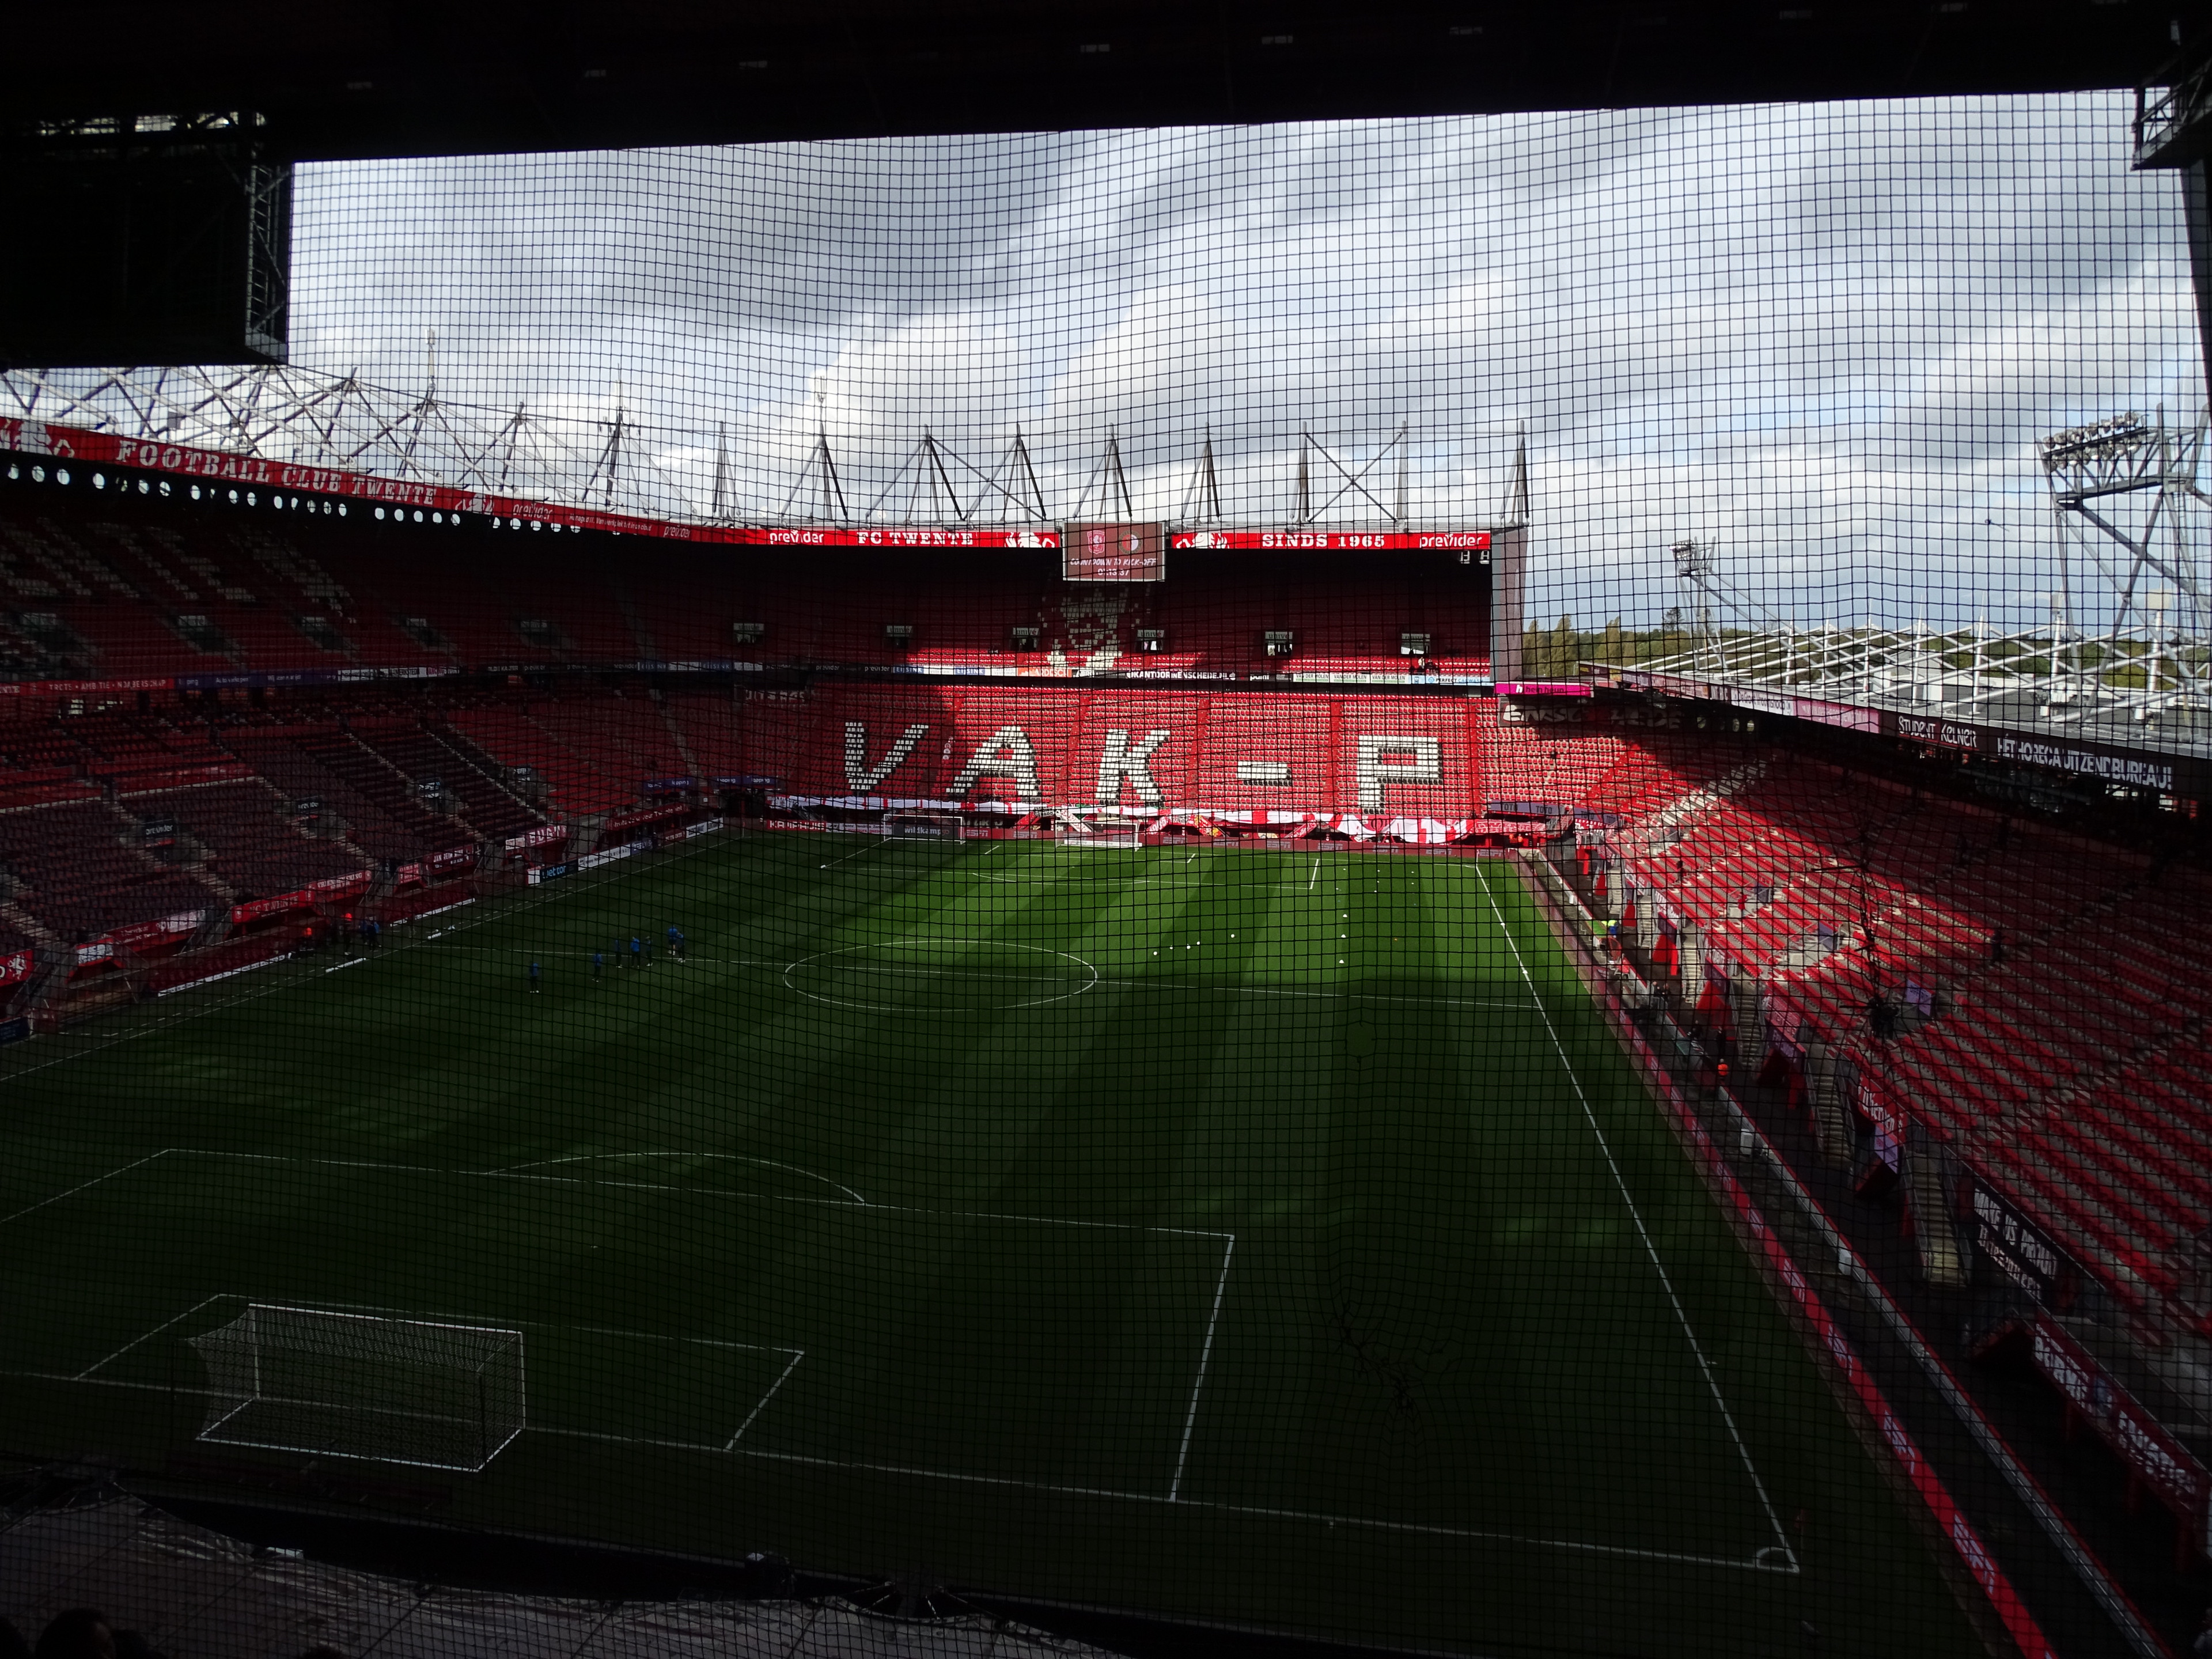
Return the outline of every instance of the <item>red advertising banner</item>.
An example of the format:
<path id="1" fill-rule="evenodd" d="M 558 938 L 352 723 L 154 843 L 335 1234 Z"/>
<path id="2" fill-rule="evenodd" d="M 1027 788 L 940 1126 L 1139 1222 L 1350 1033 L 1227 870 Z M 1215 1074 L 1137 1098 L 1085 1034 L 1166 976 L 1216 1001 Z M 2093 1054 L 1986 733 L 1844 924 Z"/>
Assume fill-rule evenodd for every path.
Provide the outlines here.
<path id="1" fill-rule="evenodd" d="M 551 503 L 235 453 L 20 419 L 0 419 L 0 448 L 89 465 L 130 467 L 259 495 L 296 492 L 416 513 L 472 514 L 508 521 L 514 528 L 551 526 L 744 546 L 1021 549 L 1057 550 L 1057 531 L 1040 527 L 811 526 L 709 526 Z M 116 683 L 118 689 L 166 689 L 164 682 Z"/>
<path id="2" fill-rule="evenodd" d="M 101 679 L 64 681 L 28 681 L 0 683 L 0 696 L 88 696 L 169 690 L 174 684 L 169 678 L 155 678 Z"/>
<path id="3" fill-rule="evenodd" d="M 570 829 L 565 824 L 546 824 L 505 839 L 502 844 L 504 851 L 510 852 L 551 844 L 568 837 Z"/>
<path id="4" fill-rule="evenodd" d="M 238 925 L 295 909 L 311 907 L 314 896 L 305 889 L 289 893 L 247 902 L 233 906 L 230 914 L 233 925 Z"/>
<path id="5" fill-rule="evenodd" d="M 1012 527 L 939 527 L 909 526 L 780 526 L 694 527 L 694 538 L 734 543 L 740 545 L 907 549 L 1058 550 L 1061 541 L 1058 532 L 1050 529 Z"/>
<path id="6" fill-rule="evenodd" d="M 1390 532 L 1301 529 L 1297 530 L 1190 530 L 1172 532 L 1167 543 L 1170 550 L 1259 550 L 1396 551 L 1437 550 L 1488 553 L 1492 538 L 1489 530 Z"/>
<path id="7" fill-rule="evenodd" d="M 30 950 L 21 950 L 0 957 L 0 984 L 10 984 L 19 982 L 28 978 L 34 965 L 34 955 Z"/>
<path id="8" fill-rule="evenodd" d="M 372 880 L 371 872 L 364 871 L 348 876 L 327 878 L 285 894 L 246 902 L 232 907 L 231 920 L 234 925 L 311 907 L 319 901 L 332 901 L 357 896 L 367 890 Z"/>
<path id="9" fill-rule="evenodd" d="M 172 939 L 194 932 L 204 918 L 205 912 L 195 910 L 156 921 L 129 925 L 114 930 L 104 936 L 102 942 L 130 948 Z"/>

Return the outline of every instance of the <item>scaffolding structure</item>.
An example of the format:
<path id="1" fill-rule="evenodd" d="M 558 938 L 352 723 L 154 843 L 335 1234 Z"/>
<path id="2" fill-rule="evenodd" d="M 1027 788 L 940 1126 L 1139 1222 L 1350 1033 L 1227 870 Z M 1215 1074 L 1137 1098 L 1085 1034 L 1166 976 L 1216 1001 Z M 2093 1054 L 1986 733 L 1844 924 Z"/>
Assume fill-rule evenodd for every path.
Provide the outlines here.
<path id="1" fill-rule="evenodd" d="M 1683 599 L 1686 647 L 1634 662 L 1589 664 L 1607 678 L 1707 684 L 1747 706 L 1783 708 L 1790 697 L 1849 703 L 2212 753 L 2212 596 L 2205 581 L 2207 495 L 2197 482 L 2206 421 L 2179 428 L 2130 412 L 2051 434 L 2037 446 L 2057 543 L 2059 582 L 2045 623 L 2027 628 L 1802 624 L 1779 618 L 1729 581 L 1712 545 L 1686 539 L 1669 547 Z"/>

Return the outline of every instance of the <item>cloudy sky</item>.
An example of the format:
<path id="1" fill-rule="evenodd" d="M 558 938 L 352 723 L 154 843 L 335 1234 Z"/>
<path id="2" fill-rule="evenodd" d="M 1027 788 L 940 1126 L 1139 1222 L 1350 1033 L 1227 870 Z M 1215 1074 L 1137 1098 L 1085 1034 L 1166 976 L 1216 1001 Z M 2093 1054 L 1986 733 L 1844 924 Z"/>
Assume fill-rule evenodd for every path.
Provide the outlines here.
<path id="1" fill-rule="evenodd" d="M 2175 176 L 2127 168 L 2129 99 L 2112 94 L 910 140 L 313 166 L 298 181 L 293 361 L 409 389 L 435 370 L 443 397 L 545 416 L 600 421 L 618 404 L 646 424 L 644 448 L 705 509 L 718 428 L 724 428 L 744 516 L 781 516 L 817 433 L 826 430 L 854 511 L 935 516 L 902 471 L 925 429 L 985 473 L 1023 431 L 1054 516 L 1069 514 L 1116 433 L 1141 515 L 1181 517 L 1199 446 L 1211 434 L 1231 520 L 1288 521 L 1302 430 L 1356 471 L 1404 428 L 1411 509 L 1422 521 L 1486 523 L 1498 513 L 1515 433 L 1528 433 L 1543 613 L 1647 617 L 1674 599 L 1667 544 L 1685 534 L 1715 542 L 1735 582 L 1799 621 L 2036 619 L 2052 586 L 2052 529 L 2032 446 L 2040 434 L 2130 408 L 2192 421 L 2205 399 Z M 1398 450 L 1368 480 L 1395 505 Z M 1316 458 L 1316 499 L 1341 480 Z M 1353 495 L 1332 516 L 1374 518 Z"/>

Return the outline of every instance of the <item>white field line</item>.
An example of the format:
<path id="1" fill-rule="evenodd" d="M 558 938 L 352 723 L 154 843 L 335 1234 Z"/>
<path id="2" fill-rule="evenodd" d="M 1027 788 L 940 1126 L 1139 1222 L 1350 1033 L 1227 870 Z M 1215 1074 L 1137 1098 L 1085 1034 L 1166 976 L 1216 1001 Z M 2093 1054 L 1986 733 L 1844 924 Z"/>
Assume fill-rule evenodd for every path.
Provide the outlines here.
<path id="1" fill-rule="evenodd" d="M 1498 997 L 1457 997 L 1382 993 L 1353 988 L 1308 988 L 1218 983 L 1200 983 L 1165 977 L 1115 978 L 1101 975 L 1096 982 L 1097 988 L 1184 995 L 1194 991 L 1231 995 L 1330 1000 L 1346 1000 L 1392 1005 L 1445 1008 L 1485 1008 L 1527 1011 L 1531 1004 L 1523 999 Z M 842 969 L 838 971 L 891 976 L 1001 981 L 1037 977 L 971 969 L 900 968 L 884 963 Z M 784 973 L 799 964 L 778 959 L 700 957 L 694 959 L 703 963 Z M 456 946 L 452 949 L 505 955 L 532 954 L 528 946 Z M 586 951 L 536 951 L 541 957 L 585 957 Z"/>
<path id="2" fill-rule="evenodd" d="M 1393 1533 L 1478 1540 L 1615 1558 L 1673 1562 L 1696 1565 L 1793 1576 L 1802 1571 L 1793 1558 L 1781 1564 L 1768 1559 L 1771 1550 L 1747 1559 L 1649 1549 L 1516 1534 L 1507 1530 L 1389 1521 L 1285 1508 L 1166 1498 L 1158 1493 L 1033 1481 L 1008 1477 L 970 1474 L 900 1465 L 739 1449 L 735 1455 L 814 1467 L 924 1477 L 963 1483 L 1153 1504 L 1176 1504 L 1178 1508 L 1264 1518 L 1349 1526 Z"/>
<path id="3" fill-rule="evenodd" d="M 572 1176 L 541 1175 L 507 1170 L 473 1170 L 448 1166 L 419 1166 L 370 1159 L 323 1158 L 209 1149 L 172 1148 L 155 1156 L 200 1157 L 337 1168 L 383 1170 L 474 1180 L 501 1180 L 574 1186 L 595 1185 L 635 1191 L 684 1194 L 716 1200 L 831 1206 L 841 1208 L 866 1207 L 877 1213 L 933 1215 L 960 1219 L 983 1219 L 1093 1230 L 1139 1231 L 1218 1239 L 1232 1239 L 1235 1235 L 1220 1231 L 1047 1217 L 1009 1212 L 966 1211 L 872 1202 L 857 1206 L 844 1200 L 788 1194 L 734 1193 L 700 1186 L 636 1181 L 591 1182 Z M 781 1346 L 733 1344 L 738 1346 Z M 670 1338 L 673 1341 L 701 1339 Z"/>
<path id="4" fill-rule="evenodd" d="M 365 955 L 357 957 L 329 968 L 321 970 L 326 975 L 363 964 L 371 960 L 370 957 Z"/>
<path id="5" fill-rule="evenodd" d="M 1321 866 L 1322 859 L 1316 855 L 1310 878 L 1308 891 L 1312 892 L 1315 889 Z"/>
<path id="6" fill-rule="evenodd" d="M 1176 1501 L 1187 1462 L 1202 1388 L 1205 1381 L 1234 1249 L 1235 1237 L 1232 1233 L 1224 1246 L 1223 1263 L 1205 1333 L 1199 1363 L 1183 1427 L 1174 1474 L 1168 1493 L 1169 1501 Z"/>
<path id="7" fill-rule="evenodd" d="M 732 1451 L 746 1432 L 805 1356 L 804 1349 L 793 1352 L 792 1358 L 765 1393 L 760 1397 L 737 1431 L 721 1449 L 726 1452 Z"/>
<path id="8" fill-rule="evenodd" d="M 1358 1528 L 1389 1533 L 1464 1539 L 1620 1559 L 1661 1561 L 1718 1569 L 1796 1576 L 1802 1569 L 1788 1553 L 1767 1548 L 1747 1559 L 1648 1549 L 1524 1534 L 1501 1529 L 1457 1527 L 1207 1500 L 1170 1499 L 1158 1493 L 1027 1480 L 1016 1478 L 975 1474 L 897 1464 L 732 1448 L 730 1455 L 813 1468 L 882 1474 L 1146 1504 L 1175 1504 L 1180 1509 L 1276 1520 Z M 621 1445 L 715 1453 L 708 1444 L 531 1425 L 522 1433 L 584 1439 Z M 7 1371 L 0 1374 L 40 1381 L 82 1381 L 89 1386 L 161 1393 L 206 1391 L 170 1389 L 167 1385 L 90 1377 L 80 1379 L 37 1371 Z"/>
<path id="9" fill-rule="evenodd" d="M 590 1162 L 657 1158 L 687 1158 L 739 1162 L 797 1173 L 832 1188 L 851 1198 L 857 1204 L 866 1207 L 870 1202 L 852 1188 L 802 1166 L 744 1155 L 661 1151 L 572 1155 L 562 1158 L 532 1161 L 503 1168 L 495 1173 L 512 1174 L 525 1170 Z"/>
<path id="10" fill-rule="evenodd" d="M 892 838 L 885 836 L 852 853 L 819 866 L 820 869 L 828 870 L 890 844 Z"/>
<path id="11" fill-rule="evenodd" d="M 1506 921 L 1486 878 L 1481 884 L 1566 1076 L 1681 1328 L 1705 1383 L 1765 1514 L 1778 1544 L 1795 1568 L 1795 1558 L 1774 1505 L 1714 1375 L 1710 1364 L 1592 1109 L 1579 1079 L 1529 974 L 1510 925 Z"/>
<path id="12" fill-rule="evenodd" d="M 229 969 L 218 972 L 189 983 L 168 988 L 156 992 L 157 1000 L 202 988 L 210 984 L 262 969 L 276 966 L 290 959 L 289 956 L 276 956 Z"/>
<path id="13" fill-rule="evenodd" d="M 211 1304 L 224 1299 L 223 1292 L 205 1297 L 194 1306 L 153 1328 L 80 1372 L 72 1381 L 83 1381 L 90 1378 L 93 1373 L 104 1368 L 136 1347 L 195 1315 Z"/>
<path id="14" fill-rule="evenodd" d="M 646 1340 L 791 1354 L 793 1358 L 723 1451 L 731 1455 L 810 1467 L 885 1474 L 1139 1504 L 1176 1504 L 1181 1508 L 1271 1520 L 1352 1527 L 1388 1533 L 1458 1538 L 1619 1559 L 1660 1561 L 1729 1570 L 1796 1575 L 1801 1568 L 1785 1548 L 1778 1565 L 1770 1548 L 1745 1559 L 1646 1549 L 1516 1534 L 1509 1530 L 1398 1522 L 1273 1506 L 1246 1505 L 1212 1500 L 1185 1500 L 1176 1495 L 1028 1480 L 867 1461 L 836 1459 L 746 1449 L 736 1444 L 771 1395 L 781 1388 L 805 1352 L 780 1344 L 743 1343 L 633 1332 L 594 1326 L 547 1327 L 537 1322 L 514 1321 L 525 1329 L 560 1329 Z M 119 1174 L 157 1158 L 170 1156 L 223 1158 L 259 1162 L 321 1164 L 425 1174 L 577 1183 L 566 1177 L 526 1175 L 499 1170 L 466 1170 L 351 1160 L 307 1159 L 287 1155 L 169 1148 L 110 1174 Z M 1236 1235 L 1211 1231 L 984 1212 L 915 1210 L 912 1212 L 1118 1231 L 1139 1231 L 1215 1238 L 1224 1241 L 1224 1267 L 1217 1283 L 1213 1316 L 1218 1318 Z M 710 1445 L 531 1425 L 524 1432 L 625 1445 L 715 1453 Z M 0 1373 L 43 1381 L 78 1382 L 88 1386 L 161 1393 L 177 1392 L 166 1384 L 26 1370 Z M 422 1318 L 425 1310 L 400 1310 L 376 1305 L 331 1302 L 311 1305 Z M 198 1311 L 197 1307 L 147 1332 L 117 1353 L 123 1352 Z M 699 1193 L 711 1189 L 656 1187 L 643 1183 L 601 1183 L 637 1187 L 641 1189 Z M 428 1316 L 458 1319 L 481 1317 L 472 1314 L 441 1312 Z M 206 1301 L 252 1298 L 226 1291 Z M 775 1200 L 819 1204 L 835 1200 L 793 1198 Z M 913 1206 L 872 1206 L 875 1210 L 907 1210 Z M 1210 1319 L 1206 1352 L 1210 1352 L 1213 1321 Z M 757 1199 L 755 1194 L 714 1194 Z M 90 1369 L 96 1370 L 111 1361 L 102 1360 Z M 1186 1418 L 1185 1447 L 1191 1432 Z"/>
<path id="15" fill-rule="evenodd" d="M 173 1149 L 162 1149 L 97 1176 L 0 1218 L 2 1226 L 87 1190 L 91 1188 L 167 1155 Z"/>
<path id="16" fill-rule="evenodd" d="M 544 1322 L 448 1310 L 402 1309 L 388 1305 L 302 1298 L 295 1305 L 311 1310 L 420 1322 L 428 1322 L 522 1331 L 566 1332 L 622 1338 L 628 1340 L 752 1352 L 803 1355 L 804 1351 L 782 1344 L 753 1343 L 635 1331 L 618 1328 L 570 1324 L 556 1325 Z M 258 1299 L 238 1293 L 225 1293 L 243 1303 Z"/>

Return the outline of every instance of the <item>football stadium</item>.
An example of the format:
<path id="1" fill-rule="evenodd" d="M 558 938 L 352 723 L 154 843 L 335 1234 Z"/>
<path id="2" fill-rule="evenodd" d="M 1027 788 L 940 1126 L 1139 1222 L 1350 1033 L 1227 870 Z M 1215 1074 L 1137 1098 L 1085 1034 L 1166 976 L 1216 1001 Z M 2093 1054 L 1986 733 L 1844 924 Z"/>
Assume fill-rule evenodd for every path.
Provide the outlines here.
<path id="1" fill-rule="evenodd" d="M 2206 477 L 2212 27 L 2125 5 L 1881 8 L 1222 9 L 851 6 L 811 19 L 697 6 L 438 19 L 348 0 L 321 33 L 249 4 L 278 46 L 252 65 L 172 18 L 113 46 L 89 12 L 26 25 L 0 281 L 0 1616 L 41 1654 L 1200 1654 L 2183 1656 L 2212 1619 L 2212 481 Z"/>

